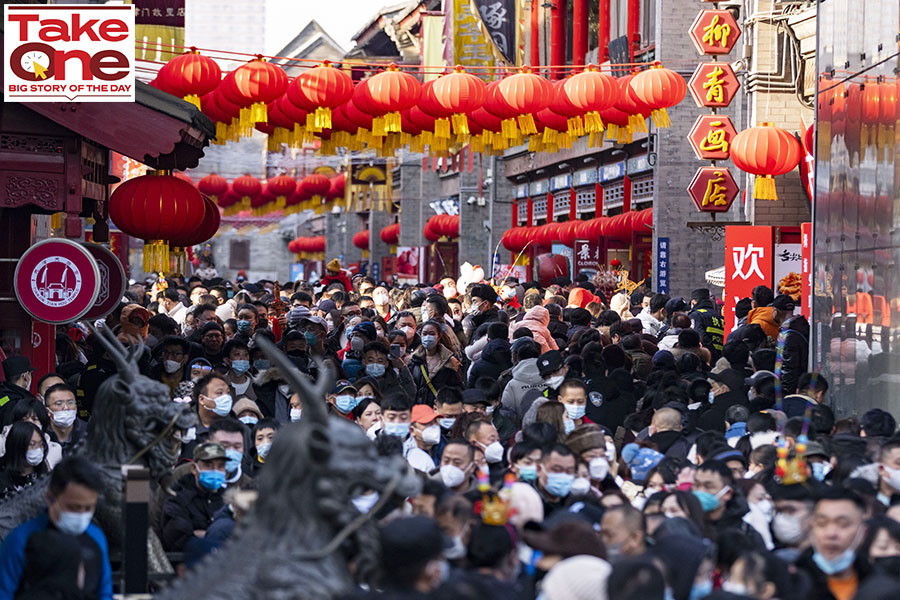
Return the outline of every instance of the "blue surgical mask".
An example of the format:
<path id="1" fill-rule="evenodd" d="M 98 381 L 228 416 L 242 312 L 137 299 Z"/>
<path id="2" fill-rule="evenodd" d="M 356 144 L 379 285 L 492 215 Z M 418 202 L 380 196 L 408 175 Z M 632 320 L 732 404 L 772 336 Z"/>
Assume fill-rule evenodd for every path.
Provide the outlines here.
<path id="1" fill-rule="evenodd" d="M 56 525 L 59 530 L 67 534 L 77 536 L 85 532 L 92 520 L 94 514 L 93 511 L 79 513 L 66 511 L 61 511 Z"/>
<path id="2" fill-rule="evenodd" d="M 242 375 L 247 372 L 250 368 L 250 362 L 247 360 L 232 360 L 232 369 L 236 374 Z"/>
<path id="3" fill-rule="evenodd" d="M 423 347 L 427 349 L 433 349 L 437 344 L 437 337 L 432 335 L 424 335 L 420 338 Z"/>
<path id="4" fill-rule="evenodd" d="M 241 464 L 243 457 L 243 453 L 230 448 L 226 450 L 226 472 L 230 473 L 234 473 L 238 468 Z"/>
<path id="5" fill-rule="evenodd" d="M 694 583 L 690 591 L 689 600 L 700 600 L 711 594 L 713 590 L 712 580 L 707 580 L 700 583 Z"/>
<path id="6" fill-rule="evenodd" d="M 711 389 L 708 394 L 708 402 L 711 404 L 715 403 L 714 402 L 715 395 L 713 391 Z"/>
<path id="7" fill-rule="evenodd" d="M 222 417 L 226 416 L 231 412 L 233 401 L 230 394 L 224 394 L 215 398 L 214 397 L 215 407 L 211 410 L 215 414 Z"/>
<path id="8" fill-rule="evenodd" d="M 371 363 L 366 365 L 366 375 L 377 378 L 384 375 L 386 370 L 385 365 L 377 363 Z"/>
<path id="9" fill-rule="evenodd" d="M 251 321 L 247 320 L 237 320 L 237 332 L 243 334 L 249 334 L 252 325 Z"/>
<path id="10" fill-rule="evenodd" d="M 585 405 L 564 404 L 564 406 L 570 419 L 575 420 L 582 418 L 585 416 L 586 409 Z"/>
<path id="11" fill-rule="evenodd" d="M 251 427 L 257 424 L 259 419 L 256 416 L 249 415 L 245 416 L 238 419 L 243 423 Z"/>
<path id="12" fill-rule="evenodd" d="M 720 499 L 730 488 L 729 486 L 725 486 L 716 494 L 712 494 L 704 491 L 696 490 L 692 490 L 695 495 L 698 499 L 704 512 L 712 512 L 718 508 Z"/>
<path id="13" fill-rule="evenodd" d="M 569 495 L 574 479 L 574 475 L 562 473 L 548 473 L 546 487 L 547 492 L 556 497 L 564 497 Z"/>
<path id="14" fill-rule="evenodd" d="M 256 369 L 261 371 L 269 369 L 271 365 L 270 361 L 267 359 L 258 359 L 253 361 L 253 365 Z"/>
<path id="15" fill-rule="evenodd" d="M 265 459 L 270 451 L 272 446 L 272 442 L 265 442 L 256 446 L 257 454 L 260 458 Z"/>
<path id="16" fill-rule="evenodd" d="M 567 418 L 563 420 L 564 422 L 564 430 L 566 435 L 570 434 L 574 429 L 575 427 L 575 423 L 571 419 Z"/>
<path id="17" fill-rule="evenodd" d="M 446 417 L 438 420 L 438 422 L 441 428 L 447 430 L 451 430 L 456 421 L 456 418 Z"/>
<path id="18" fill-rule="evenodd" d="M 824 462 L 814 462 L 816 463 L 811 463 L 811 467 L 813 476 L 817 481 L 823 481 L 831 469 L 830 463 Z"/>
<path id="19" fill-rule="evenodd" d="M 317 336 L 313 333 L 309 331 L 304 332 L 304 336 L 306 339 L 308 346 L 312 347 L 312 346 L 316 345 L 317 341 Z"/>
<path id="20" fill-rule="evenodd" d="M 813 560 L 820 570 L 829 576 L 842 572 L 851 567 L 855 560 L 856 554 L 854 549 L 849 548 L 835 558 L 830 560 L 826 558 L 818 552 L 813 553 Z"/>
<path id="21" fill-rule="evenodd" d="M 338 395 L 335 399 L 335 403 L 336 407 L 341 413 L 346 414 L 352 411 L 356 404 L 356 398 L 351 395 Z"/>
<path id="22" fill-rule="evenodd" d="M 217 470 L 210 470 L 208 471 L 199 471 L 199 482 L 201 486 L 210 491 L 216 491 L 225 485 L 225 473 Z"/>
<path id="23" fill-rule="evenodd" d="M 537 479 L 537 467 L 534 465 L 522 465 L 518 467 L 519 473 L 519 479 L 524 482 L 528 482 L 533 481 Z"/>
<path id="24" fill-rule="evenodd" d="M 399 423 L 393 422 L 385 422 L 383 426 L 383 432 L 387 435 L 404 438 L 408 435 L 410 422 L 403 422 Z"/>

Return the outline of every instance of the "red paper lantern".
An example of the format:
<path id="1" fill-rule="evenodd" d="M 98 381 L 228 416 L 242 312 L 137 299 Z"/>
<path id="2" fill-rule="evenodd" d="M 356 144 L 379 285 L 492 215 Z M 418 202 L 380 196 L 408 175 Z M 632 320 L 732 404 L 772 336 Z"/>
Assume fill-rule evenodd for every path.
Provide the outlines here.
<path id="1" fill-rule="evenodd" d="M 246 174 L 235 179 L 232 184 L 232 188 L 241 198 L 242 209 L 246 210 L 250 208 L 252 201 L 262 193 L 262 185 L 258 179 L 249 174 Z"/>
<path id="2" fill-rule="evenodd" d="M 345 194 L 346 174 L 342 173 L 331 178 L 330 179 L 330 185 L 329 190 L 326 195 L 326 198 L 333 199 L 344 198 Z"/>
<path id="3" fill-rule="evenodd" d="M 734 137 L 731 147 L 731 160 L 739 169 L 756 175 L 754 193 L 755 198 L 777 200 L 775 183 L 773 177 L 784 174 L 794 169 L 800 161 L 801 155 L 800 144 L 793 135 L 771 123 L 764 123 L 740 132 Z"/>
<path id="4" fill-rule="evenodd" d="M 537 133 L 534 121 L 533 115 L 548 107 L 553 98 L 553 86 L 545 79 L 533 73 L 528 66 L 522 68 L 521 72 L 507 77 L 500 81 L 497 87 L 498 92 L 509 107 L 518 117 L 519 128 L 524 135 Z"/>
<path id="5" fill-rule="evenodd" d="M 269 179 L 266 186 L 267 190 L 276 198 L 276 208 L 280 209 L 285 207 L 287 198 L 292 195 L 297 185 L 296 181 L 291 177 L 285 174 Z"/>
<path id="6" fill-rule="evenodd" d="M 219 197 L 227 191 L 229 186 L 227 180 L 212 172 L 211 174 L 204 177 L 198 182 L 197 187 L 200 192 L 214 201 L 218 202 Z"/>
<path id="7" fill-rule="evenodd" d="M 399 241 L 400 225 L 398 222 L 387 226 L 382 229 L 380 235 L 383 242 L 389 245 L 397 245 Z"/>
<path id="8" fill-rule="evenodd" d="M 581 221 L 575 221 L 563 222 L 559 228 L 560 242 L 567 246 L 573 247 L 577 234 L 577 228 Z"/>
<path id="9" fill-rule="evenodd" d="M 221 69 L 214 60 L 198 53 L 196 49 L 192 47 L 189 52 L 173 58 L 160 68 L 156 81 L 157 85 L 160 89 L 194 104 L 197 108 L 201 108 L 201 97 L 213 91 L 219 85 L 221 78 Z"/>
<path id="10" fill-rule="evenodd" d="M 331 188 L 331 180 L 323 174 L 319 173 L 313 173 L 303 178 L 301 184 L 305 191 L 311 195 L 315 200 L 315 197 L 322 197 L 328 194 Z"/>
<path id="11" fill-rule="evenodd" d="M 630 83 L 635 74 L 629 74 L 617 79 L 618 91 L 615 98 L 614 108 L 628 114 L 628 122 L 627 126 L 633 131 L 647 132 L 645 118 L 652 110 L 646 105 L 637 99 L 635 91 L 631 88 Z"/>
<path id="12" fill-rule="evenodd" d="M 648 69 L 637 74 L 630 80 L 629 87 L 634 91 L 637 100 L 651 108 L 651 116 L 658 127 L 667 127 L 671 125 L 666 109 L 676 105 L 683 99 L 687 91 L 687 85 L 683 77 L 657 63 Z"/>
<path id="13" fill-rule="evenodd" d="M 320 65 L 301 74 L 292 82 L 291 87 L 298 87 L 300 91 L 314 110 L 313 119 L 307 123 L 307 128 L 317 132 L 332 128 L 331 111 L 349 100 L 353 93 L 354 88 L 352 78 L 344 71 L 334 68 L 327 59 Z"/>
<path id="14" fill-rule="evenodd" d="M 352 241 L 355 247 L 365 250 L 369 250 L 370 234 L 369 230 L 363 230 L 358 232 L 353 236 Z"/>
<path id="15" fill-rule="evenodd" d="M 434 100 L 451 118 L 454 132 L 458 135 L 470 135 L 466 113 L 476 110 L 484 104 L 486 97 L 486 85 L 483 80 L 466 72 L 461 66 L 457 65 L 453 72 L 435 79 L 429 95 L 433 95 Z"/>
<path id="16" fill-rule="evenodd" d="M 109 217 L 117 227 L 128 235 L 145 240 L 144 257 L 144 272 L 165 271 L 169 265 L 168 246 L 166 240 L 176 238 L 197 228 L 203 220 L 207 208 L 199 191 L 193 186 L 165 171 L 156 171 L 124 181 L 114 191 L 109 200 Z"/>
<path id="17" fill-rule="evenodd" d="M 402 129 L 400 112 L 415 105 L 419 99 L 421 92 L 421 85 L 415 77 L 399 70 L 395 64 L 391 64 L 388 69 L 379 73 L 367 80 L 366 90 L 368 98 L 377 111 L 377 115 L 384 118 L 382 131 L 380 122 L 376 124 L 373 132 L 377 135 L 384 133 L 400 133 Z"/>
<path id="18" fill-rule="evenodd" d="M 275 100 L 285 92 L 288 82 L 287 75 L 280 67 L 264 60 L 260 55 L 258 57 L 241 66 L 233 72 L 233 76 L 226 88 L 226 92 L 230 90 L 238 98 L 243 100 L 242 105 L 249 106 L 250 111 L 247 117 L 250 123 L 267 123 L 267 104 Z M 244 116 L 242 112 L 240 123 L 244 124 Z"/>
<path id="19" fill-rule="evenodd" d="M 584 130 L 588 133 L 602 133 L 604 128 L 599 112 L 613 106 L 618 89 L 615 80 L 608 75 L 602 73 L 593 65 L 589 65 L 586 70 L 565 80 L 562 90 L 569 102 L 583 113 L 584 123 Z"/>

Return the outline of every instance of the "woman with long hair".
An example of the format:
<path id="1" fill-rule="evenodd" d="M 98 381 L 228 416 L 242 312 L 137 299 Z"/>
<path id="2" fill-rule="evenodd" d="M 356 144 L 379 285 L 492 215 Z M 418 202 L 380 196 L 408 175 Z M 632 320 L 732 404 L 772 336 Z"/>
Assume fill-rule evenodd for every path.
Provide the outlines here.
<path id="1" fill-rule="evenodd" d="M 3 469 L 0 473 L 0 498 L 12 491 L 21 489 L 36 480 L 39 475 L 47 473 L 49 469 L 46 463 L 47 449 L 47 443 L 38 427 L 33 423 L 26 421 L 20 421 L 13 424 L 6 438 L 5 451 L 3 458 Z"/>

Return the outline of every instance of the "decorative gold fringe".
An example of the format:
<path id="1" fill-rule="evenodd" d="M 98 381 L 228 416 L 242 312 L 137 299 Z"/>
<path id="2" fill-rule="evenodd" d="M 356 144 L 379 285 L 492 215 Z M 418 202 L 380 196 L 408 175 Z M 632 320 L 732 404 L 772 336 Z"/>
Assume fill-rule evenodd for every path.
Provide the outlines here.
<path id="1" fill-rule="evenodd" d="M 468 136 L 470 132 L 467 119 L 467 115 L 464 113 L 457 113 L 452 115 L 453 131 L 459 136 Z"/>
<path id="2" fill-rule="evenodd" d="M 256 102 L 250 105 L 250 121 L 252 124 L 259 123 L 267 123 L 267 104 L 260 102 Z"/>
<path id="3" fill-rule="evenodd" d="M 169 248 L 164 240 L 149 240 L 145 242 L 143 253 L 143 270 L 148 273 L 153 272 L 165 272 L 169 267 Z"/>
<path id="4" fill-rule="evenodd" d="M 598 111 L 589 111 L 584 116 L 584 131 L 591 133 L 602 133 L 604 130 L 604 124 Z"/>
<path id="5" fill-rule="evenodd" d="M 654 109 L 651 113 L 651 117 L 654 123 L 657 128 L 667 128 L 671 126 L 671 122 L 669 117 L 665 108 L 661 108 L 659 109 Z"/>
<path id="6" fill-rule="evenodd" d="M 526 135 L 530 135 L 538 133 L 536 127 L 532 114 L 522 114 L 518 116 L 518 124 L 521 134 Z"/>
<path id="7" fill-rule="evenodd" d="M 567 119 L 567 123 L 568 133 L 576 137 L 579 137 L 585 134 L 585 123 L 581 116 L 575 116 Z"/>
<path id="8" fill-rule="evenodd" d="M 384 117 L 385 121 L 385 131 L 389 133 L 400 133 L 402 130 L 402 125 L 401 114 L 395 111 L 387 113 Z"/>
<path id="9" fill-rule="evenodd" d="M 518 130 L 515 118 L 514 120 L 511 118 L 502 120 L 501 125 L 501 130 L 503 137 L 509 140 L 513 140 L 517 138 L 518 134 Z"/>
<path id="10" fill-rule="evenodd" d="M 775 181 L 773 177 L 769 175 L 762 176 L 758 175 L 755 176 L 754 189 L 754 196 L 756 199 L 769 200 L 777 200 L 777 197 Z"/>
<path id="11" fill-rule="evenodd" d="M 190 94 L 182 98 L 186 101 L 194 105 L 198 110 L 201 109 L 201 101 L 199 96 L 195 94 Z"/>
<path id="12" fill-rule="evenodd" d="M 332 124 L 331 109 L 328 107 L 318 107 L 315 111 L 315 124 L 317 132 L 326 129 L 332 129 Z"/>

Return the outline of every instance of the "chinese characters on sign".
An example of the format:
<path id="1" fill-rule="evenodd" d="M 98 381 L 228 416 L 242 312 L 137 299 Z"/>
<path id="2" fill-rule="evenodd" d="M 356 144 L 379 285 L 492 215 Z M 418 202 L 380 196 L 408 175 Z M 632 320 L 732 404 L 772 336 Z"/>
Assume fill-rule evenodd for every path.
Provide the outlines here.
<path id="1" fill-rule="evenodd" d="M 731 65 L 725 62 L 700 63 L 689 82 L 688 86 L 697 106 L 710 107 L 728 107 L 738 90 L 740 85 Z"/>
<path id="2" fill-rule="evenodd" d="M 656 273 L 657 281 L 656 292 L 662 294 L 668 294 L 669 290 L 669 237 L 660 237 L 657 239 L 656 266 Z"/>
<path id="3" fill-rule="evenodd" d="M 812 256 L 812 223 L 801 223 L 801 294 L 802 298 L 801 311 L 804 316 L 808 318 L 811 316 L 812 274 L 811 270 Z"/>
<path id="4" fill-rule="evenodd" d="M 739 226 L 727 226 L 725 236 L 725 306 L 723 312 L 726 323 L 726 334 L 732 330 L 735 320 L 734 310 L 736 302 L 742 298 L 751 296 L 753 288 L 758 285 L 771 285 L 773 276 L 773 229 L 769 227 Z"/>
<path id="5" fill-rule="evenodd" d="M 489 35 L 493 43 L 506 62 L 512 65 L 520 64 L 517 60 L 517 19 L 516 10 L 517 2 L 513 0 L 472 0 L 472 4 L 476 7 L 484 28 Z"/>
<path id="6" fill-rule="evenodd" d="M 473 12 L 471 2 L 467 0 L 453 0 L 454 9 L 453 16 L 454 31 L 453 36 L 453 57 L 452 64 L 459 64 L 463 66 L 493 66 L 494 62 L 489 45 L 479 25 L 479 20 Z"/>
<path id="7" fill-rule="evenodd" d="M 731 141 L 736 135 L 736 131 L 729 117 L 722 115 L 701 115 L 696 122 L 688 136 L 689 141 L 697 157 L 704 160 L 725 160 L 729 158 Z"/>
<path id="8" fill-rule="evenodd" d="M 575 240 L 574 245 L 574 275 L 584 272 L 590 277 L 597 273 L 599 269 L 600 253 L 600 246 L 596 241 L 580 240 Z"/>
<path id="9" fill-rule="evenodd" d="M 690 28 L 690 36 L 700 54 L 726 54 L 730 53 L 741 34 L 741 30 L 731 12 L 726 10 L 702 10 Z"/>
<path id="10" fill-rule="evenodd" d="M 699 168 L 688 188 L 688 192 L 700 212 L 727 212 L 738 193 L 739 189 L 728 168 L 707 166 Z"/>

